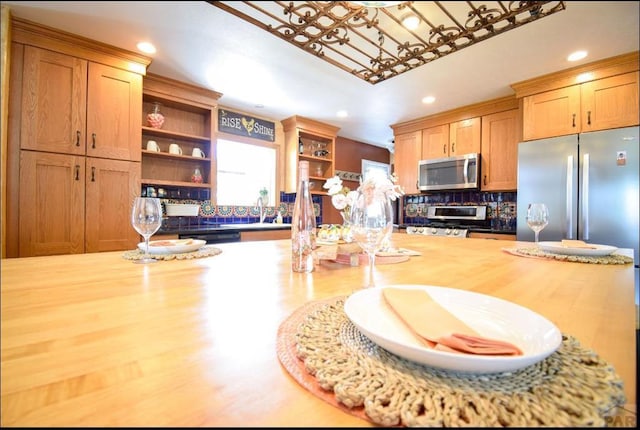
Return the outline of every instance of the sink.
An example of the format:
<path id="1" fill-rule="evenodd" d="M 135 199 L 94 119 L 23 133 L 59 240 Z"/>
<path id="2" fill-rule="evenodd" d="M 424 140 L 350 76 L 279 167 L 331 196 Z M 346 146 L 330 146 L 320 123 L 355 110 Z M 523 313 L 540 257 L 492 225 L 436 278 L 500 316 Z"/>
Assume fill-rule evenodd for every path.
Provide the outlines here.
<path id="1" fill-rule="evenodd" d="M 274 228 L 291 227 L 291 224 L 284 223 L 280 224 L 274 223 L 263 223 L 258 222 L 254 223 L 245 223 L 225 224 L 221 224 L 221 227 L 245 229 L 257 228 L 255 229 L 264 228 Z"/>

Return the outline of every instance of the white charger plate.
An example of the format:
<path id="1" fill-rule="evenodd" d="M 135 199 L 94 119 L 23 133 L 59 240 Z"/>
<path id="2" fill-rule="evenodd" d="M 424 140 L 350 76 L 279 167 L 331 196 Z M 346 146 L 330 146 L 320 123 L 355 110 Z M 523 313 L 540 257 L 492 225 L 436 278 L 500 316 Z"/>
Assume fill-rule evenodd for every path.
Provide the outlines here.
<path id="1" fill-rule="evenodd" d="M 149 241 L 149 254 L 173 254 L 190 252 L 195 251 L 201 248 L 206 244 L 206 240 L 188 239 L 180 239 L 176 240 L 169 240 Z M 143 253 L 145 250 L 145 242 L 139 242 L 138 247 Z"/>
<path id="2" fill-rule="evenodd" d="M 581 256 L 604 256 L 609 255 L 618 250 L 617 247 L 606 245 L 589 244 L 590 246 L 594 246 L 594 249 L 586 248 L 581 248 L 567 247 L 562 245 L 562 242 L 556 242 L 544 241 L 538 243 L 539 247 L 544 251 L 557 254 Z"/>
<path id="3" fill-rule="evenodd" d="M 559 329 L 547 319 L 524 307 L 507 301 L 482 294 L 450 288 L 421 285 L 406 285 L 388 285 L 384 287 L 424 289 L 434 300 L 483 336 L 503 340 L 517 345 L 524 354 L 519 356 L 491 356 L 456 353 L 434 350 L 423 345 L 386 303 L 382 295 L 382 287 L 363 289 L 353 294 L 344 302 L 344 312 L 357 328 L 372 341 L 383 348 L 406 359 L 430 366 L 453 371 L 469 373 L 494 373 L 518 370 L 542 360 L 554 352 L 560 346 L 562 339 Z"/>

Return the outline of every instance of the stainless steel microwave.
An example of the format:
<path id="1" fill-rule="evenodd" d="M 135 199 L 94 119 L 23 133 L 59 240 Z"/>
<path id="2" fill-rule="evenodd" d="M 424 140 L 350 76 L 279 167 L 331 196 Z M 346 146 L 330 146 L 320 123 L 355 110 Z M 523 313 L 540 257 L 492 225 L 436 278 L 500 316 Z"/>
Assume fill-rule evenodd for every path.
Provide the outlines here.
<path id="1" fill-rule="evenodd" d="M 419 191 L 436 191 L 470 189 L 478 189 L 480 174 L 479 170 L 480 162 L 480 156 L 477 152 L 463 155 L 419 161 L 418 168 L 419 177 L 418 184 Z"/>

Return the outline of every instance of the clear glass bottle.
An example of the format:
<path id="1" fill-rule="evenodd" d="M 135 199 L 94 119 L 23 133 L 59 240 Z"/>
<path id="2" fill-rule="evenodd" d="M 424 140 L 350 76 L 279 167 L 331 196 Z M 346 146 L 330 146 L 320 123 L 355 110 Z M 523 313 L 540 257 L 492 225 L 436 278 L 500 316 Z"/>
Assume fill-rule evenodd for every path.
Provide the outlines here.
<path id="1" fill-rule="evenodd" d="M 313 251 L 315 247 L 316 237 L 316 224 L 315 213 L 309 185 L 309 161 L 299 161 L 298 185 L 292 218 L 291 233 L 292 231 L 292 270 L 295 272 L 311 272 L 314 268 L 314 264 Z"/>

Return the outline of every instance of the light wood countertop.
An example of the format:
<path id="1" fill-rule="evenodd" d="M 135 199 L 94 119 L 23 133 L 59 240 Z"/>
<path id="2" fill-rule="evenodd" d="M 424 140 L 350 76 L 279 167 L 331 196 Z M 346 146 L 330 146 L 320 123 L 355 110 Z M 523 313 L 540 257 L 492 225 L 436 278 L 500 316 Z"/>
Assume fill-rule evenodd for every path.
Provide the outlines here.
<path id="1" fill-rule="evenodd" d="M 1 386 L 2 426 L 365 426 L 371 425 L 322 401 L 301 387 L 279 363 L 276 353 L 276 336 L 279 324 L 307 301 L 349 294 L 367 283 L 367 266 L 320 265 L 311 275 L 290 272 L 290 239 L 269 241 L 219 244 L 222 254 L 207 258 L 139 265 L 123 258 L 121 252 L 12 259 L 1 260 Z M 636 404 L 636 351 L 633 265 L 603 265 L 565 262 L 513 256 L 501 250 L 520 242 L 467 238 L 431 237 L 394 233 L 392 245 L 422 252 L 407 262 L 375 266 L 375 284 L 423 284 L 457 288 L 487 294 L 516 303 L 542 315 L 613 365 L 624 380 L 628 405 Z"/>

